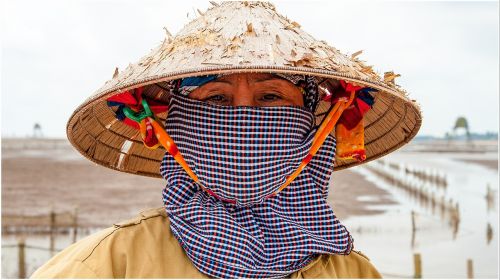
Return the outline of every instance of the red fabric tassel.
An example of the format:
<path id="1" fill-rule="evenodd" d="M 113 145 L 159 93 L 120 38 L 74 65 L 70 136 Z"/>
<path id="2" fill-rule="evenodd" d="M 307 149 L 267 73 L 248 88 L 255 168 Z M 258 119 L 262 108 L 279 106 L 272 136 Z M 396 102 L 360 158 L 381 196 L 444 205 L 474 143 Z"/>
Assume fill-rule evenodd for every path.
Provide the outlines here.
<path id="1" fill-rule="evenodd" d="M 338 122 L 344 125 L 347 130 L 350 130 L 356 127 L 363 118 L 363 115 L 371 108 L 368 104 L 359 98 L 356 97 L 352 104 L 343 112 Z M 335 98 L 346 97 L 348 98 L 351 91 L 358 91 L 364 87 L 351 84 L 342 80 L 339 82 L 344 90 L 343 94 L 342 92 Z"/>
<path id="2" fill-rule="evenodd" d="M 109 101 L 121 103 L 125 105 L 134 106 L 136 106 L 138 103 L 136 99 L 130 92 L 127 91 L 122 93 L 116 94 L 108 98 L 107 101 Z"/>
<path id="3" fill-rule="evenodd" d="M 128 91 L 116 94 L 108 98 L 107 101 L 120 103 L 128 107 L 137 112 L 139 112 L 143 110 L 141 103 L 143 98 L 142 94 L 143 92 L 143 87 L 141 87 L 133 90 L 132 92 Z M 169 106 L 154 100 L 147 100 L 151 110 L 155 115 L 161 113 L 166 112 Z M 126 118 L 122 121 L 125 124 L 136 129 L 139 129 L 139 124 L 132 120 Z"/>

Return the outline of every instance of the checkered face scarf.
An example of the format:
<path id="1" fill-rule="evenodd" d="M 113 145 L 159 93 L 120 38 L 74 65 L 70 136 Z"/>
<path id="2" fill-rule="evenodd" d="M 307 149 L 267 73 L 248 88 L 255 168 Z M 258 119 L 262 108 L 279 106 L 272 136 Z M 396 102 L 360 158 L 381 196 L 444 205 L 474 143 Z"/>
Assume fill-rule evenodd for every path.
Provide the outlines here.
<path id="1" fill-rule="evenodd" d="M 213 277 L 224 278 L 281 278 L 301 269 L 319 254 L 348 254 L 352 248 L 352 238 L 344 226 L 340 223 L 327 203 L 328 185 L 335 158 L 335 139 L 330 137 L 303 171 L 291 184 L 276 196 L 265 198 L 284 182 L 287 175 L 293 172 L 310 149 L 314 135 L 313 114 L 307 110 L 296 106 L 272 107 L 238 107 L 213 105 L 173 94 L 169 106 L 169 112 L 166 123 L 166 130 L 174 140 L 186 161 L 206 187 L 218 195 L 222 200 L 200 189 L 167 152 L 161 164 L 161 173 L 167 182 L 163 195 L 166 211 L 170 219 L 171 230 L 193 263 L 201 272 Z M 236 203 L 227 203 L 223 199 L 236 200 Z"/>

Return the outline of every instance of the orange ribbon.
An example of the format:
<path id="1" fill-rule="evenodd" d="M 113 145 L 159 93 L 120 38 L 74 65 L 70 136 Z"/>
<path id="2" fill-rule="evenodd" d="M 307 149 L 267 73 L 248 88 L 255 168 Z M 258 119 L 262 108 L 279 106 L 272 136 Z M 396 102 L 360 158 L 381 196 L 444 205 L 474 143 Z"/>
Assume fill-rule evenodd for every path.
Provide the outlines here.
<path id="1" fill-rule="evenodd" d="M 313 141 L 309 154 L 303 159 L 299 166 L 291 175 L 287 177 L 285 182 L 275 192 L 268 196 L 269 197 L 274 196 L 288 186 L 300 174 L 320 148 L 337 123 L 345 109 L 349 107 L 355 98 L 356 90 L 355 88 L 351 88 L 349 99 L 345 98 L 339 98 L 328 114 L 322 122 L 315 135 Z M 141 136 L 144 137 L 146 133 L 146 127 L 148 123 L 153 127 L 154 134 L 158 141 L 158 145 L 151 147 L 145 146 L 151 149 L 155 149 L 161 144 L 174 158 L 186 172 L 203 190 L 216 197 L 224 201 L 232 203 L 237 203 L 233 200 L 221 199 L 212 191 L 203 186 L 196 175 L 185 161 L 173 140 L 167 133 L 162 125 L 157 121 L 153 114 L 153 118 L 149 116 L 141 121 L 139 124 Z"/>
<path id="2" fill-rule="evenodd" d="M 279 189 L 270 196 L 275 195 L 281 191 L 289 185 L 302 171 L 317 152 L 324 142 L 335 126 L 343 111 L 350 106 L 355 97 L 355 90 L 352 90 L 349 99 L 343 98 L 338 100 L 321 124 L 318 130 L 315 135 L 311 149 L 308 155 L 302 161 L 298 168 L 289 176 L 287 178 L 284 184 L 278 188 Z"/>

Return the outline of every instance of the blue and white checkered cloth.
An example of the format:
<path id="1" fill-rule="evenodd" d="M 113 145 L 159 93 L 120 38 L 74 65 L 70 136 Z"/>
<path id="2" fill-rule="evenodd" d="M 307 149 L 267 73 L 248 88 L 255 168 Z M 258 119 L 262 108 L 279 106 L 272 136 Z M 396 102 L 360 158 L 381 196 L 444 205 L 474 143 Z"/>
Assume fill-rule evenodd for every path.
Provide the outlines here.
<path id="1" fill-rule="evenodd" d="M 161 174 L 168 181 L 162 195 L 171 223 L 171 230 L 193 263 L 201 272 L 213 277 L 224 278 L 279 278 L 284 277 L 304 267 L 319 254 L 350 254 L 353 240 L 346 228 L 339 222 L 327 201 L 329 179 L 333 168 L 335 156 L 335 139 L 329 136 L 321 148 L 301 174 L 286 188 L 275 197 L 265 198 L 269 194 L 275 191 L 296 168 L 309 151 L 315 131 L 313 114 L 309 110 L 296 106 L 270 107 L 238 107 L 214 105 L 172 94 L 166 125 L 166 129 L 189 165 L 205 186 L 223 198 L 238 200 L 237 204 L 226 203 L 201 190 L 167 152 L 161 164 Z"/>

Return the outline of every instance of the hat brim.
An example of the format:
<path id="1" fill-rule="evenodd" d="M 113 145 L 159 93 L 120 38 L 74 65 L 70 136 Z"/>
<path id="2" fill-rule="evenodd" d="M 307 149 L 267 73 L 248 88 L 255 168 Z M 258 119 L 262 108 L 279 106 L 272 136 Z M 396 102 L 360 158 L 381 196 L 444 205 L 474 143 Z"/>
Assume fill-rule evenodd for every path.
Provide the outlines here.
<path id="1" fill-rule="evenodd" d="M 166 151 L 161 147 L 152 150 L 144 146 L 138 131 L 117 120 L 114 112 L 106 103 L 107 98 L 121 92 L 132 90 L 139 87 L 144 87 L 143 94 L 152 99 L 168 104 L 169 96 L 167 81 L 186 77 L 213 74 L 244 73 L 255 72 L 272 73 L 303 74 L 319 77 L 321 81 L 326 83 L 343 80 L 376 89 L 374 107 L 364 115 L 366 160 L 362 162 L 351 160 L 336 159 L 334 171 L 340 170 L 371 161 L 392 152 L 410 141 L 417 133 L 421 125 L 421 115 L 419 107 L 414 101 L 409 100 L 405 93 L 380 82 L 360 79 L 346 74 L 325 70 L 302 67 L 249 65 L 241 66 L 222 66 L 218 65 L 154 76 L 131 82 L 127 84 L 121 84 L 103 89 L 88 99 L 74 111 L 67 125 L 67 133 L 69 141 L 80 153 L 93 162 L 115 170 L 140 175 L 160 178 L 160 163 Z M 317 122 L 321 122 L 332 103 L 321 101 L 315 113 Z M 165 121 L 166 113 L 157 115 L 161 121 Z"/>

